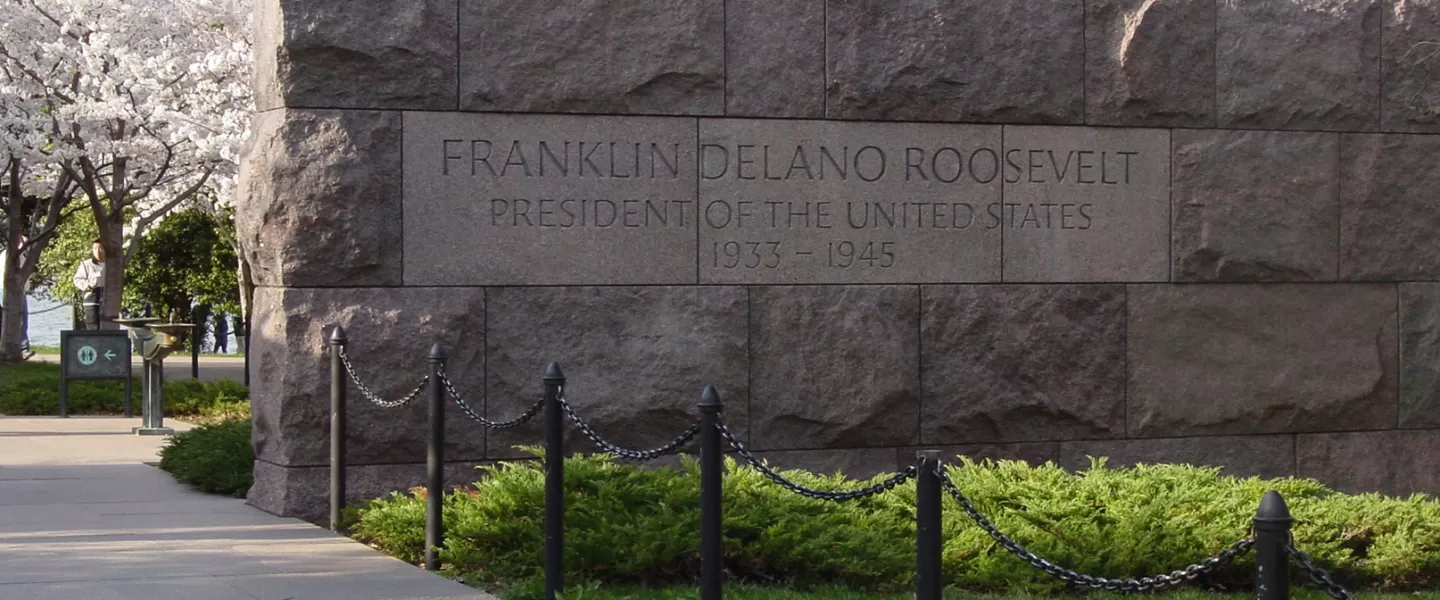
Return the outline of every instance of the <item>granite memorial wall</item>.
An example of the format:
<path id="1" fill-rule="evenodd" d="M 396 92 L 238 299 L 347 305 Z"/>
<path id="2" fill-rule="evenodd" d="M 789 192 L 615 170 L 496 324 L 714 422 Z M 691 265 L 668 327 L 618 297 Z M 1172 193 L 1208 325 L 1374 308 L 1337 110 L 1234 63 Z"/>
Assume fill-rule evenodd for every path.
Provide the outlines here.
<path id="1" fill-rule="evenodd" d="M 1440 0 L 971 0 L 950 2 L 874 0 L 537 0 L 261 0 L 256 18 L 258 115 L 243 168 L 238 225 L 258 283 L 252 340 L 256 470 L 250 503 L 275 513 L 320 518 L 328 474 L 328 325 L 346 326 L 353 358 L 376 391 L 395 398 L 416 386 L 431 342 L 446 343 L 451 379 L 490 418 L 510 418 L 534 402 L 547 361 L 563 363 L 569 399 L 615 442 L 639 448 L 661 444 L 695 419 L 700 388 L 717 385 L 730 423 L 776 464 L 868 475 L 909 462 L 917 448 L 1085 467 L 1089 456 L 1220 465 L 1233 474 L 1312 476 L 1344 490 L 1440 493 L 1440 135 L 1440 59 L 1424 49 L 1440 40 Z M 350 490 L 357 498 L 420 484 L 425 469 L 424 403 L 386 412 L 351 396 Z M 465 482 L 476 464 L 519 456 L 514 445 L 539 442 L 539 427 L 487 433 L 454 411 L 446 431 L 451 482 Z"/>

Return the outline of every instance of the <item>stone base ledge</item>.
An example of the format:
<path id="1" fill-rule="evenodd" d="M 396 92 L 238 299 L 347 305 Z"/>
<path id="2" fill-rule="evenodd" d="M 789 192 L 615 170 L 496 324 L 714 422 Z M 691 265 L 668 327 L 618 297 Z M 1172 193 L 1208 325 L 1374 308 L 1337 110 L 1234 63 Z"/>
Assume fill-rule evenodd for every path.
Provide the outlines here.
<path id="1" fill-rule="evenodd" d="M 956 456 L 998 460 L 1023 460 L 1033 465 L 1053 462 L 1073 471 L 1089 468 L 1089 457 L 1108 457 L 1111 468 L 1125 468 L 1136 464 L 1175 463 L 1218 466 L 1229 476 L 1275 478 L 1293 476 L 1312 478 L 1345 493 L 1375 492 L 1401 496 L 1417 493 L 1440 494 L 1440 474 L 1432 466 L 1440 462 L 1440 429 L 1343 433 L 1200 437 L 1002 444 L 916 446 L 823 450 L 759 451 L 754 454 L 779 470 L 801 469 L 823 474 L 843 473 L 852 478 L 862 479 L 893 472 L 914 463 L 917 450 L 938 449 L 945 462 L 954 462 Z M 254 472 L 255 482 L 248 496 L 248 504 L 277 515 L 323 523 L 328 514 L 329 467 L 289 467 L 256 460 Z M 425 485 L 426 465 L 422 463 L 353 466 L 347 469 L 347 502 L 354 502 Z M 451 487 L 466 485 L 480 479 L 475 467 L 492 462 L 456 462 L 446 465 L 446 482 Z M 647 464 L 656 467 L 677 467 L 681 461 L 672 455 Z"/>
<path id="2" fill-rule="evenodd" d="M 254 482 L 247 496 L 247 504 L 278 516 L 291 517 L 322 524 L 328 522 L 329 504 L 329 467 L 288 467 L 258 460 L 254 464 Z M 382 497 L 392 492 L 425 486 L 426 464 L 422 463 L 405 464 L 357 465 L 348 467 L 346 471 L 346 497 L 347 503 Z M 469 462 L 454 462 L 445 465 L 445 476 L 448 487 L 457 487 L 480 479 L 475 467 L 485 463 Z"/>

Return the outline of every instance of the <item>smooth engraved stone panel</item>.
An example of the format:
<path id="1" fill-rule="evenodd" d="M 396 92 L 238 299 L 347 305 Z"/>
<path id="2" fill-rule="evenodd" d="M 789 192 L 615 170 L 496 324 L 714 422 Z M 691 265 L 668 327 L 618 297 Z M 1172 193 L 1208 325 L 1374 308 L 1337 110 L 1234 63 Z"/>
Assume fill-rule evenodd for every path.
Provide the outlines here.
<path id="1" fill-rule="evenodd" d="M 700 120 L 700 227 L 699 270 L 701 283 L 847 283 L 998 282 L 1000 271 L 1000 126 L 975 125 L 734 120 Z"/>
<path id="2" fill-rule="evenodd" d="M 1165 130 L 1006 126 L 1004 136 L 1004 200 L 1000 216 L 1004 239 L 1004 280 L 1016 282 L 1114 282 L 1167 281 L 1169 273 L 1170 165 L 1170 133 Z"/>
<path id="3" fill-rule="evenodd" d="M 695 120 L 686 118 L 418 113 L 404 115 L 404 282 L 408 285 L 694 284 L 696 252 Z"/>

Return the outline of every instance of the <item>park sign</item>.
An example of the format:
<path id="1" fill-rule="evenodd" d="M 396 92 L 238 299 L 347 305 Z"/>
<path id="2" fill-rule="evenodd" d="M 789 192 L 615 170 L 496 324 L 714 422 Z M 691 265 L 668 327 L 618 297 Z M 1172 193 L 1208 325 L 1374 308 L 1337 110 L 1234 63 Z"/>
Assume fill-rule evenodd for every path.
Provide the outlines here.
<path id="1" fill-rule="evenodd" d="M 61 331 L 61 362 L 62 374 L 60 388 L 60 416 L 68 416 L 68 381 L 73 380 L 93 380 L 120 379 L 126 382 L 125 408 L 126 416 L 130 415 L 131 357 L 131 343 L 126 331 L 67 331 Z"/>

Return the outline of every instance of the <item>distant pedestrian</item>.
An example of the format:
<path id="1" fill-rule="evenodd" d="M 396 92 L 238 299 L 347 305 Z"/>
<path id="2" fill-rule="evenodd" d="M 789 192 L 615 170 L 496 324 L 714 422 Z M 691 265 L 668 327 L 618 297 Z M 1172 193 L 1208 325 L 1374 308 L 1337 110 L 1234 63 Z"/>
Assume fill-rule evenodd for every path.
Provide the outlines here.
<path id="1" fill-rule="evenodd" d="M 225 315 L 217 313 L 215 317 L 215 328 L 214 332 L 215 338 L 215 349 L 217 353 L 224 354 L 228 353 L 228 324 Z"/>
<path id="2" fill-rule="evenodd" d="M 84 325 L 84 330 L 100 330 L 100 310 L 104 293 L 104 276 L 105 250 L 99 239 L 92 241 L 90 258 L 84 260 L 80 263 L 72 280 L 74 287 L 82 293 L 82 306 Z"/>

